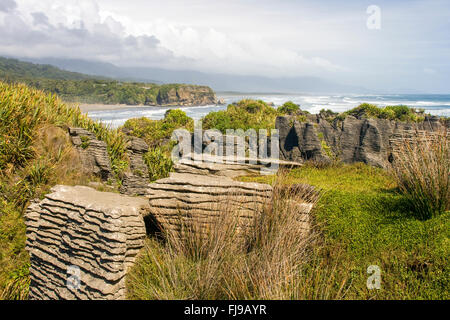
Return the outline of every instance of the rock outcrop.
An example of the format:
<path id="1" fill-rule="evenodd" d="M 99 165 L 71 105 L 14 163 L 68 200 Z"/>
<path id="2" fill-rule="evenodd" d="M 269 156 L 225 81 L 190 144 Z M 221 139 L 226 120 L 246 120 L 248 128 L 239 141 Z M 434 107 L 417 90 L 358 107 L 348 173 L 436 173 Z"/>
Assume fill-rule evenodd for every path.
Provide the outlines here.
<path id="1" fill-rule="evenodd" d="M 120 192 L 124 194 L 131 195 L 141 195 L 145 194 L 146 189 L 149 183 L 149 179 L 148 168 L 144 161 L 144 155 L 148 150 L 148 146 L 144 140 L 136 137 L 128 136 L 127 149 L 127 154 L 129 158 L 129 170 L 124 175 L 122 180 L 122 184 L 120 188 Z"/>
<path id="2" fill-rule="evenodd" d="M 204 105 L 217 104 L 218 101 L 212 89 L 206 86 L 182 85 L 175 85 L 168 90 L 160 90 L 157 97 L 157 101 L 158 105 L 176 105 L 181 106 Z"/>
<path id="3" fill-rule="evenodd" d="M 428 117 L 425 121 L 418 123 L 401 122 L 387 119 L 369 118 L 359 119 L 348 115 L 343 121 L 337 120 L 330 122 L 317 115 L 309 115 L 306 122 L 300 121 L 294 116 L 281 116 L 276 119 L 276 127 L 279 131 L 280 139 L 280 159 L 300 162 L 305 160 L 324 161 L 329 161 L 334 158 L 338 159 L 346 163 L 362 162 L 379 167 L 387 167 L 392 153 L 391 138 L 409 130 L 417 130 L 432 131 L 444 128 L 443 124 L 436 117 Z"/>
<path id="4" fill-rule="evenodd" d="M 143 217 L 148 209 L 148 200 L 136 197 L 130 197 L 114 193 L 99 192 L 89 187 L 78 186 L 74 187 L 56 185 L 43 201 L 34 201 L 26 210 L 27 240 L 26 247 L 30 254 L 30 299 L 125 299 L 125 275 L 128 268 L 133 264 L 136 255 L 143 245 L 146 232 Z"/>
<path id="5" fill-rule="evenodd" d="M 94 175 L 99 177 L 103 180 L 106 181 L 113 178 L 112 170 L 110 160 L 107 149 L 107 145 L 104 141 L 98 140 L 94 134 L 82 128 L 69 128 L 68 130 L 72 143 L 76 148 L 80 156 L 81 162 L 85 173 Z"/>

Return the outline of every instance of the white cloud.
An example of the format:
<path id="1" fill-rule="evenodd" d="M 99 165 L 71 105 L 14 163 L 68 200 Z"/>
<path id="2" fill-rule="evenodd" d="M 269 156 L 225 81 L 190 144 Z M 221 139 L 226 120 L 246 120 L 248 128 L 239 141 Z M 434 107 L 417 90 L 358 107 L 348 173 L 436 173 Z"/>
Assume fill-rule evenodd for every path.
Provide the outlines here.
<path id="1" fill-rule="evenodd" d="M 4 25 L 0 27 L 5 29 L 5 36 L 0 41 L 0 53 L 31 57 L 41 57 L 45 56 L 108 60 L 119 65 L 136 66 L 155 66 L 174 69 L 191 69 L 201 71 L 282 76 L 290 76 L 325 71 L 330 72 L 343 69 L 325 58 L 316 56 L 307 57 L 294 49 L 276 45 L 260 34 L 228 32 L 219 30 L 213 26 L 183 24 L 161 17 L 148 21 L 138 21 L 129 16 L 105 9 L 93 0 L 40 1 L 18 0 L 18 9 L 14 12 L 10 12 L 5 16 L 9 26 Z"/>
<path id="2" fill-rule="evenodd" d="M 338 2 L 330 0 L 313 1 L 269 0 L 233 0 L 221 1 L 199 0 L 26 0 L 0 0 L 0 54 L 34 57 L 56 57 L 100 60 L 128 66 L 149 66 L 176 69 L 283 77 L 312 75 L 343 83 L 359 85 L 382 90 L 412 87 L 443 91 L 450 89 L 449 39 L 448 35 L 450 7 L 447 0 L 430 0 L 400 1 L 379 0 L 377 4 L 382 10 L 382 29 L 375 33 L 366 28 L 367 5 L 357 0 Z M 432 79 L 422 76 L 437 71 Z"/>

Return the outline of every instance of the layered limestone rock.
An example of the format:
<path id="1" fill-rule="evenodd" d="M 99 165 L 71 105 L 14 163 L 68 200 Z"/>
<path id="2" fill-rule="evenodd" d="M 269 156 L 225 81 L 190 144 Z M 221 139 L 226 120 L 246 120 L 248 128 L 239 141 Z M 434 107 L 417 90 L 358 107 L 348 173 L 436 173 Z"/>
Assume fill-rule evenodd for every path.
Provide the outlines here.
<path id="1" fill-rule="evenodd" d="M 157 97 L 157 103 L 160 105 L 177 105 L 184 106 L 201 105 L 218 104 L 215 94 L 212 89 L 206 86 L 182 85 L 171 87 L 168 91 L 160 90 Z"/>
<path id="2" fill-rule="evenodd" d="M 143 245 L 146 232 L 143 217 L 148 209 L 148 201 L 144 198 L 130 197 L 114 193 L 99 192 L 91 188 L 82 186 L 55 186 L 43 201 L 34 201 L 26 210 L 27 240 L 26 247 L 30 254 L 30 299 L 125 299 L 125 276 L 128 269 L 134 262 L 136 255 Z"/>
<path id="3" fill-rule="evenodd" d="M 272 193 L 272 186 L 264 184 L 233 181 L 230 177 L 185 173 L 171 173 L 170 177 L 156 181 L 149 186 L 146 196 L 149 200 L 150 207 L 149 214 L 155 217 L 158 222 L 163 228 L 180 236 L 183 228 L 188 226 L 200 234 L 206 233 L 210 225 L 219 215 L 236 214 L 240 228 L 245 228 L 250 226 L 256 214 L 262 211 L 265 205 L 270 201 Z"/>
<path id="4" fill-rule="evenodd" d="M 410 123 L 384 119 L 365 118 L 359 119 L 349 115 L 342 121 L 337 119 L 331 123 L 317 115 L 309 115 L 306 122 L 298 121 L 295 116 L 281 116 L 276 119 L 276 127 L 279 131 L 280 139 L 280 159 L 300 162 L 305 160 L 326 161 L 336 158 L 346 163 L 361 162 L 380 167 L 387 167 L 392 153 L 391 138 L 410 130 L 436 131 L 445 128 L 438 118 L 430 117 L 423 122 L 417 123 Z"/>
<path id="5" fill-rule="evenodd" d="M 98 140 L 94 134 L 82 128 L 69 128 L 68 130 L 72 143 L 76 148 L 80 156 L 83 169 L 87 174 L 92 174 L 99 177 L 103 180 L 106 181 L 113 178 L 112 170 L 110 160 L 107 149 L 107 145 L 104 141 Z"/>
<path id="6" fill-rule="evenodd" d="M 148 146 L 144 140 L 133 136 L 128 136 L 127 149 L 127 153 L 129 160 L 129 171 L 125 173 L 122 180 L 122 184 L 120 188 L 120 192 L 124 194 L 133 195 L 144 195 L 146 190 L 149 183 L 149 179 L 148 168 L 144 161 L 144 155 L 148 150 Z"/>

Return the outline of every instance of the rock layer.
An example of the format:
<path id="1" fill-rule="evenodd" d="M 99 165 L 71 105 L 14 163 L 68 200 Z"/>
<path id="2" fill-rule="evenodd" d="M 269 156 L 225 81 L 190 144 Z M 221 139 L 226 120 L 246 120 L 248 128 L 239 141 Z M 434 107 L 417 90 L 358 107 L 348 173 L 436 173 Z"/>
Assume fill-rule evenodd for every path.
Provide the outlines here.
<path id="1" fill-rule="evenodd" d="M 99 192 L 89 187 L 77 186 L 55 186 L 45 199 L 39 202 L 33 202 L 26 211 L 27 239 L 26 247 L 30 254 L 30 299 L 125 299 L 125 275 L 128 268 L 133 264 L 136 255 L 143 245 L 145 236 L 145 225 L 142 217 L 148 208 L 148 202 L 145 198 L 130 197 L 114 193 Z"/>
<path id="2" fill-rule="evenodd" d="M 392 138 L 410 130 L 433 131 L 443 129 L 444 125 L 437 118 L 431 117 L 420 123 L 410 123 L 384 119 L 363 118 L 359 119 L 349 115 L 342 121 L 337 119 L 331 123 L 317 115 L 309 115 L 306 122 L 299 122 L 295 116 L 281 116 L 276 119 L 276 127 L 279 131 L 280 139 L 280 159 L 300 162 L 305 160 L 328 161 L 335 158 L 347 163 L 362 162 L 379 167 L 386 167 L 391 156 L 393 147 L 390 142 Z"/>
<path id="3" fill-rule="evenodd" d="M 110 160 L 107 149 L 107 145 L 104 141 L 98 140 L 94 134 L 82 128 L 69 128 L 69 134 L 72 142 L 79 154 L 85 173 L 94 175 L 99 177 L 103 180 L 106 181 L 113 178 L 112 170 Z"/>
<path id="4" fill-rule="evenodd" d="M 257 212 L 261 212 L 263 208 L 270 200 L 272 193 L 271 185 L 233 181 L 230 177 L 185 173 L 171 173 L 169 178 L 161 179 L 149 185 L 146 196 L 149 200 L 150 206 L 149 214 L 153 215 L 163 228 L 170 232 L 174 232 L 177 236 L 181 236 L 182 229 L 187 226 L 199 233 L 206 233 L 211 223 L 220 215 L 235 214 L 238 220 L 238 224 L 242 228 L 250 226 Z"/>
<path id="5" fill-rule="evenodd" d="M 120 188 L 120 192 L 124 194 L 131 195 L 143 195 L 149 183 L 149 177 L 148 168 L 144 161 L 144 158 L 143 158 L 149 147 L 144 140 L 133 136 L 128 136 L 127 149 L 127 154 L 129 158 L 129 171 L 125 173 L 122 180 L 122 184 Z"/>

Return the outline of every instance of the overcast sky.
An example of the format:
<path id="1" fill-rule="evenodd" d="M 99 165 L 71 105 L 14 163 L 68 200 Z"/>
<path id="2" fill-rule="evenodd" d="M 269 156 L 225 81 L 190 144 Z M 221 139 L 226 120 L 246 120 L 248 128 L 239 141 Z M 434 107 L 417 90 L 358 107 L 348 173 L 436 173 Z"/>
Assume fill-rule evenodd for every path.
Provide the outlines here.
<path id="1" fill-rule="evenodd" d="M 364 86 L 371 89 L 391 90 L 414 89 L 424 92 L 450 92 L 450 0 L 355 1 L 245 0 L 214 1 L 210 0 L 167 0 L 163 1 L 139 0 L 0 0 L 0 54 L 21 57 L 55 57 L 100 60 L 122 66 L 145 66 L 273 77 L 316 76 L 342 83 Z M 366 12 L 369 5 L 377 5 L 381 11 L 380 29 L 369 29 L 366 24 L 370 15 Z"/>

